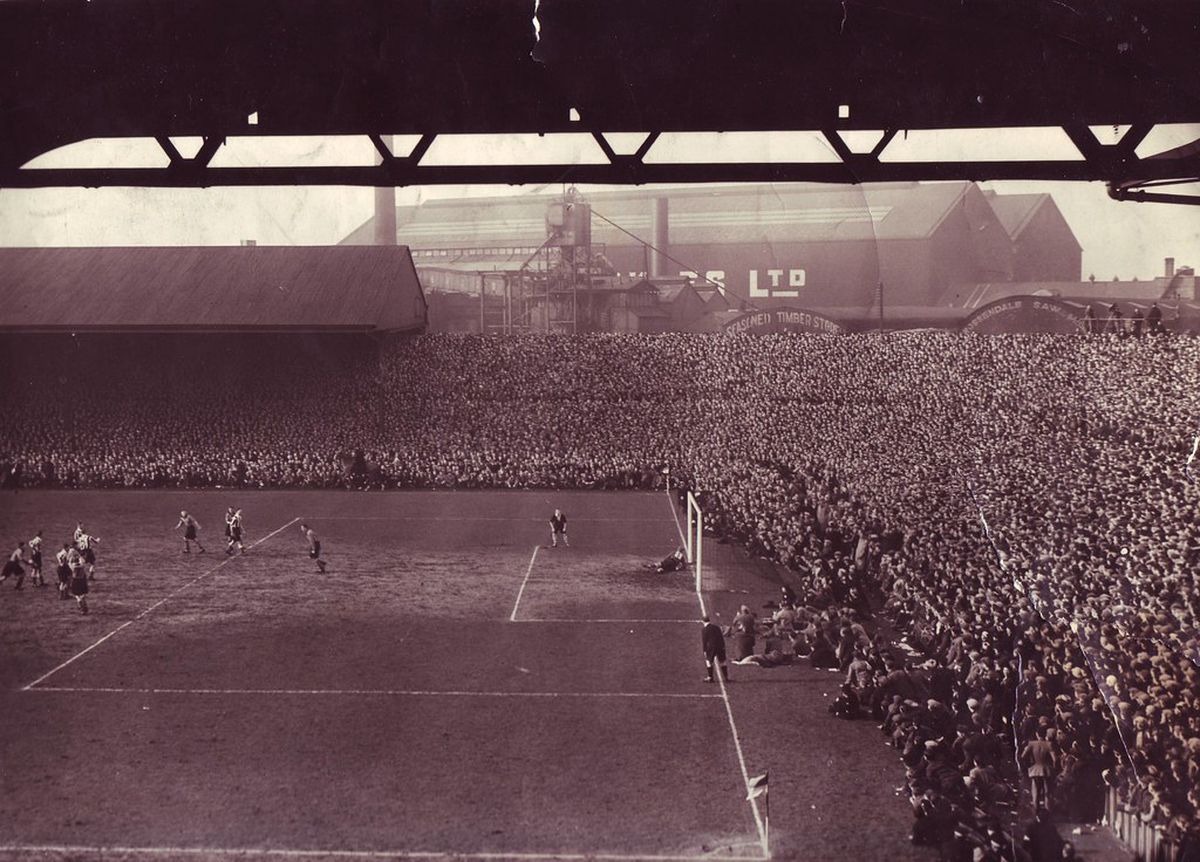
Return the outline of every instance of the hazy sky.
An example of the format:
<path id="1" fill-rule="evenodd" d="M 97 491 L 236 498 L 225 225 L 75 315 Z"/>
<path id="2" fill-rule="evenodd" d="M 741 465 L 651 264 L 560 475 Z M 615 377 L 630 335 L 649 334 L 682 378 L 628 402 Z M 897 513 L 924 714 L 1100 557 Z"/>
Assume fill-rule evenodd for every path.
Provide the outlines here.
<path id="1" fill-rule="evenodd" d="M 372 189 L 314 187 L 310 188 L 0 190 L 0 246 L 234 244 L 249 238 L 263 244 L 334 244 L 370 217 L 373 205 Z M 1098 279 L 1148 277 L 1160 274 L 1164 257 L 1175 257 L 1179 265 L 1200 265 L 1200 207 L 1113 202 L 1101 184 L 1021 182 L 987 184 L 999 192 L 1051 192 L 1083 246 L 1083 276 L 1094 273 Z M 597 161 L 599 152 L 585 136 L 569 139 L 491 140 L 478 137 L 440 140 L 428 153 L 424 163 L 451 163 L 466 158 L 494 161 L 536 161 L 534 150 L 545 162 Z M 234 140 L 220 152 L 213 165 L 371 163 L 375 151 L 365 139 L 325 141 L 275 139 L 265 143 Z M 1055 157 L 1072 157 L 1055 130 L 1039 130 L 1038 134 L 1007 138 L 995 132 L 914 134 L 888 148 L 891 158 L 946 158 L 978 155 L 981 146 L 1005 157 L 1036 140 L 1036 151 Z M 663 140 L 651 151 L 654 158 L 667 161 L 703 154 L 704 159 L 820 157 L 824 141 L 798 133 L 749 139 L 733 135 L 708 135 L 698 140 Z M 45 155 L 31 164 L 46 166 L 107 164 L 156 165 L 165 158 L 152 142 L 85 142 Z M 399 204 L 415 202 L 423 198 L 483 194 L 520 194 L 543 189 L 478 186 L 396 190 Z M 1200 125 L 1158 129 L 1138 151 L 1143 155 L 1200 138 Z"/>

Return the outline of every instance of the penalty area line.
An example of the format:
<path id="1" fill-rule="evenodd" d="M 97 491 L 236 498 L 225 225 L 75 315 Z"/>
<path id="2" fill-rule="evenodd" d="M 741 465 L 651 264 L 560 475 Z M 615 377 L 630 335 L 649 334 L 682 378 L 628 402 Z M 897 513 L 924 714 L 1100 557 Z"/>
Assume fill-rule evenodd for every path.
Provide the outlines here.
<path id="1" fill-rule="evenodd" d="M 151 695 L 242 696 L 386 697 L 465 697 L 501 698 L 623 698 L 660 699 L 721 699 L 718 693 L 661 692 L 614 692 L 608 691 L 588 692 L 430 690 L 346 689 L 327 689 L 177 688 L 74 686 L 40 686 L 29 691 L 40 693 L 74 693 Z"/>
<path id="2" fill-rule="evenodd" d="M 473 516 L 469 515 L 451 516 L 411 516 L 407 515 L 387 516 L 332 516 L 314 516 L 311 522 L 330 521 L 376 521 L 400 523 L 407 522 L 439 522 L 443 521 L 460 523 L 471 522 L 531 523 L 541 524 L 546 520 L 540 517 L 494 516 Z M 640 518 L 573 517 L 571 523 L 644 523 L 645 519 Z"/>
<path id="3" fill-rule="evenodd" d="M 0 845 L 0 852 L 32 854 L 76 854 L 94 857 L 104 854 L 162 856 L 191 855 L 221 857 L 294 857 L 298 858 L 321 857 L 381 859 L 391 858 L 412 859 L 555 860 L 617 862 L 637 862 L 642 859 L 652 862 L 763 862 L 763 857 L 742 855 L 716 856 L 712 855 L 626 854 L 595 852 L 555 852 L 431 851 L 320 849 L 183 847 L 149 847 L 54 845 Z"/>
<path id="4" fill-rule="evenodd" d="M 28 691 L 92 651 L 132 624 L 139 621 L 171 599 L 213 574 L 229 563 L 237 559 L 241 555 L 226 556 L 226 558 L 208 570 L 169 593 L 164 597 L 142 611 L 138 615 L 122 624 L 41 676 L 24 686 L 21 690 Z M 299 521 L 299 517 L 293 519 L 249 545 L 247 549 L 253 549 Z"/>
<path id="5" fill-rule="evenodd" d="M 695 625 L 697 621 L 693 619 L 613 618 L 526 618 L 509 621 L 525 624 L 537 623 L 548 624 L 677 624 L 684 624 Z"/>
<path id="6" fill-rule="evenodd" d="M 520 586 L 510 617 L 510 622 L 516 622 L 520 602 L 524 591 L 528 582 L 541 545 L 534 545 L 533 552 L 528 565 L 527 570 Z"/>

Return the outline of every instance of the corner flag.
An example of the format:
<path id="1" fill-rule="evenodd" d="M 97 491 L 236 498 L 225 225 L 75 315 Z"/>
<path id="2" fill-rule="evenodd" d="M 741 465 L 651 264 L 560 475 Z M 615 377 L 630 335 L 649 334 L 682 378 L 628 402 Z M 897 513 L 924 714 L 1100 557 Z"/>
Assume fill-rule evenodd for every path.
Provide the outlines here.
<path id="1" fill-rule="evenodd" d="M 747 801 L 752 800 L 768 793 L 768 773 L 749 779 Z"/>

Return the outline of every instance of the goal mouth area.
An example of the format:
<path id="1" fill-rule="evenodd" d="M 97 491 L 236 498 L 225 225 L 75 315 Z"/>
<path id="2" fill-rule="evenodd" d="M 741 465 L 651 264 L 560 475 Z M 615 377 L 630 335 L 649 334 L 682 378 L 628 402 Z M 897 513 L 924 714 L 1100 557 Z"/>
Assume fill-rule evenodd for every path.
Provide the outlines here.
<path id="1" fill-rule="evenodd" d="M 686 497 L 686 545 L 685 549 L 687 561 L 693 568 L 695 588 L 697 593 L 701 592 L 702 584 L 703 554 L 703 512 L 693 492 L 688 490 Z"/>

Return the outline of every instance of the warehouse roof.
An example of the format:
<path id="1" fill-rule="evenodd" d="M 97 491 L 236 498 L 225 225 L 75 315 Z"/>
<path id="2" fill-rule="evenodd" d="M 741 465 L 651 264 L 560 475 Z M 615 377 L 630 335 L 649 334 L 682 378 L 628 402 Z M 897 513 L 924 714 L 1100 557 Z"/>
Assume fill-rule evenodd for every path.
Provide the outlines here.
<path id="1" fill-rule="evenodd" d="M 864 186 L 836 186 L 809 184 L 768 184 L 671 188 L 639 188 L 583 193 L 593 208 L 592 239 L 596 244 L 627 245 L 635 240 L 607 220 L 645 240 L 651 240 L 649 201 L 665 196 L 668 200 L 671 245 L 746 242 L 790 242 L 923 239 L 931 235 L 975 185 L 970 182 L 893 183 Z M 433 199 L 416 206 L 397 208 L 398 239 L 414 248 L 451 247 L 510 252 L 511 247 L 536 247 L 546 238 L 546 206 L 557 194 L 532 194 L 515 196 Z M 344 244 L 370 243 L 373 237 L 373 219 L 345 238 Z"/>
<path id="2" fill-rule="evenodd" d="M 28 330 L 163 329 L 209 331 L 300 330 L 342 331 L 397 330 L 423 326 L 425 301 L 408 250 L 403 247 L 234 247 L 19 248 L 0 248 L 0 328 Z"/>
<path id="3" fill-rule="evenodd" d="M 1010 237 L 1015 240 L 1021 235 L 1039 213 L 1045 210 L 1051 211 L 1058 219 L 1066 223 L 1052 196 L 1047 193 L 1001 195 L 988 190 L 986 197 L 997 217 Z"/>
<path id="4" fill-rule="evenodd" d="M 1036 214 L 1039 208 L 1052 200 L 1051 195 L 1043 193 L 1029 194 L 998 195 L 989 191 L 987 197 L 998 218 L 1011 238 L 1016 238 L 1024 229 Z"/>
<path id="5" fill-rule="evenodd" d="M 662 303 L 669 304 L 678 301 L 685 291 L 691 287 L 687 282 L 677 282 L 668 284 L 653 284 Z"/>

